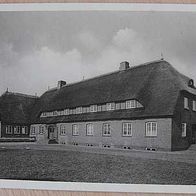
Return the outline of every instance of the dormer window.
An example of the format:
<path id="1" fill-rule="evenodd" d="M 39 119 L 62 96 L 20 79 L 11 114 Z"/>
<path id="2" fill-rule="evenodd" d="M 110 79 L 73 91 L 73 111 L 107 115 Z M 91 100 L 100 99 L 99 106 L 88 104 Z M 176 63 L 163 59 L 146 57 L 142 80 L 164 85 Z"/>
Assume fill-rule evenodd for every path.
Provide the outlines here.
<path id="1" fill-rule="evenodd" d="M 76 110 L 76 114 L 81 114 L 82 112 L 82 107 L 77 107 Z"/>
<path id="2" fill-rule="evenodd" d="M 106 109 L 107 111 L 114 110 L 115 110 L 115 103 L 107 103 L 106 105 Z"/>
<path id="3" fill-rule="evenodd" d="M 97 112 L 97 105 L 91 105 L 90 108 L 90 112 Z"/>
<path id="4" fill-rule="evenodd" d="M 129 109 L 136 108 L 136 100 L 127 100 L 126 103 L 126 109 Z"/>
<path id="5" fill-rule="evenodd" d="M 65 109 L 64 111 L 64 115 L 69 115 L 69 109 Z"/>
<path id="6" fill-rule="evenodd" d="M 185 109 L 189 109 L 189 107 L 188 102 L 189 102 L 187 97 L 184 97 L 184 107 Z"/>

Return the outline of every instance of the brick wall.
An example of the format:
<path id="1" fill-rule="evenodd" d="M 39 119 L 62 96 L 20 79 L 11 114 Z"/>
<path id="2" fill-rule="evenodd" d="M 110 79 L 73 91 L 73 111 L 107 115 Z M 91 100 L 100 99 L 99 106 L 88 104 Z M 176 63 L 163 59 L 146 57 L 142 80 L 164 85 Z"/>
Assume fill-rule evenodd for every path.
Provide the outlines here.
<path id="1" fill-rule="evenodd" d="M 172 121 L 172 150 L 181 150 L 186 149 L 191 145 L 192 139 L 192 125 L 195 124 L 196 124 L 196 112 L 192 110 L 192 100 L 196 100 L 196 96 L 186 92 L 182 92 L 179 96 L 177 102 L 174 114 L 174 117 Z M 187 135 L 186 137 L 182 137 L 182 123 L 187 123 Z M 187 97 L 189 100 L 189 109 L 185 109 L 184 106 L 184 97 Z"/>
<path id="2" fill-rule="evenodd" d="M 112 147 L 116 147 L 123 148 L 123 146 L 128 146 L 132 148 L 141 149 L 148 147 L 156 148 L 159 150 L 171 150 L 171 129 L 172 121 L 169 117 L 164 119 L 155 119 L 139 120 L 105 121 L 86 122 L 74 123 L 61 123 L 57 124 L 58 130 L 58 142 L 62 144 L 71 144 L 86 145 L 91 144 L 97 146 L 109 145 Z M 157 121 L 158 130 L 157 137 L 145 137 L 145 123 L 149 121 Z M 128 122 L 132 123 L 132 136 L 128 137 L 122 136 L 122 122 Z M 36 127 L 36 136 L 39 143 L 47 143 L 47 127 L 43 135 L 38 134 L 39 125 L 32 125 Z M 102 135 L 102 129 L 103 123 L 110 123 L 111 127 L 111 136 L 106 137 Z M 94 136 L 86 136 L 86 124 L 93 123 L 94 127 Z M 78 124 L 80 128 L 79 129 L 79 136 L 72 136 L 72 124 Z M 60 126 L 65 124 L 66 130 L 66 136 L 60 135 Z"/>

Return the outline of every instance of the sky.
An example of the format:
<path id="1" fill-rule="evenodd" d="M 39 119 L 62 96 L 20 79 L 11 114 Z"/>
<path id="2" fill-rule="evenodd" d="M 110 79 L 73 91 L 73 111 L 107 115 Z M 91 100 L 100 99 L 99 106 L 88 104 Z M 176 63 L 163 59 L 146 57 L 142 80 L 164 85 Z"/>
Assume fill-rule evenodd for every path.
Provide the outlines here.
<path id="1" fill-rule="evenodd" d="M 0 12 L 0 94 L 4 93 L 7 89 L 12 92 L 16 92 L 34 95 L 41 95 L 48 89 L 56 87 L 58 81 L 63 80 L 69 83 L 75 82 L 102 74 L 118 70 L 120 62 L 125 61 L 129 62 L 132 67 L 147 62 L 161 59 L 161 55 L 178 70 L 184 74 L 196 80 L 196 12 L 144 12 L 122 11 L 53 11 L 47 12 Z"/>

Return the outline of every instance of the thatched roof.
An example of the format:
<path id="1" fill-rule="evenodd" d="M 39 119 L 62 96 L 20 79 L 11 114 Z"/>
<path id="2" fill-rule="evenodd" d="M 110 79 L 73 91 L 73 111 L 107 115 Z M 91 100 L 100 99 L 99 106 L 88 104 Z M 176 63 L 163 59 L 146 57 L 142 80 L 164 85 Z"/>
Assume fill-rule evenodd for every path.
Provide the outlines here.
<path id="1" fill-rule="evenodd" d="M 192 94 L 196 95 L 196 89 L 188 86 L 189 78 L 181 74 L 167 62 L 163 60 L 160 60 L 133 67 L 123 71 L 118 71 L 72 84 L 68 84 L 61 88 L 47 91 L 38 99 L 36 99 L 36 103 L 29 105 L 32 123 L 46 123 L 69 122 L 99 120 L 122 119 L 131 119 L 168 116 L 173 115 L 179 93 L 183 90 Z M 87 106 L 95 104 L 103 104 L 109 102 L 115 102 L 128 100 L 131 99 L 136 99 L 145 107 L 134 109 L 92 113 L 80 114 L 66 116 L 48 117 L 40 118 L 41 111 L 42 112 L 61 110 L 68 108 L 73 108 L 83 106 Z M 26 119 L 25 114 L 22 118 L 22 119 Z"/>
<path id="2" fill-rule="evenodd" d="M 30 119 L 29 116 L 30 109 L 33 103 L 34 105 L 36 98 L 37 97 L 22 94 L 18 93 L 6 92 L 0 97 L 0 120 L 4 123 L 17 123 L 28 124 Z"/>
<path id="3" fill-rule="evenodd" d="M 188 87 L 189 78 L 181 74 L 172 67 L 168 62 L 162 60 L 152 62 L 129 68 L 128 70 L 122 71 L 118 71 L 108 74 L 83 81 L 70 85 L 66 85 L 60 89 L 55 89 L 45 92 L 39 99 L 36 112 L 37 116 L 36 122 L 46 123 L 65 122 L 77 121 L 98 120 L 121 119 L 128 119 L 163 116 L 173 115 L 178 96 L 181 90 L 187 91 L 193 94 L 196 94 L 196 90 L 194 88 Z M 109 102 L 116 102 L 130 99 L 137 99 L 145 107 L 141 109 L 124 110 L 103 112 L 97 113 L 81 114 L 66 116 L 39 118 L 40 112 L 59 110 L 67 108 L 73 108 L 81 106 L 86 106 L 96 104 L 101 104 Z"/>

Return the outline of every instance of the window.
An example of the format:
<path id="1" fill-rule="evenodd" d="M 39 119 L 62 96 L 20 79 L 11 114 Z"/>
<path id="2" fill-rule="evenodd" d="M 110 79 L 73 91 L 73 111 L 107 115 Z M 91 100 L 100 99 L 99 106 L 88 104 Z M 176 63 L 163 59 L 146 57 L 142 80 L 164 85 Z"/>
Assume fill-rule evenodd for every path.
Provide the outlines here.
<path id="1" fill-rule="evenodd" d="M 39 126 L 39 134 L 42 135 L 44 134 L 44 126 Z"/>
<path id="2" fill-rule="evenodd" d="M 22 129 L 22 134 L 28 134 L 28 127 L 27 126 L 23 126 Z"/>
<path id="3" fill-rule="evenodd" d="M 20 134 L 20 127 L 18 126 L 14 126 L 14 134 Z"/>
<path id="4" fill-rule="evenodd" d="M 93 136 L 94 132 L 94 128 L 93 124 L 87 124 L 86 127 L 86 135 L 89 136 Z"/>
<path id="5" fill-rule="evenodd" d="M 82 113 L 87 113 L 87 107 L 83 107 L 82 109 Z"/>
<path id="6" fill-rule="evenodd" d="M 7 127 L 6 125 L 6 134 L 12 134 L 12 126 L 8 125 Z"/>
<path id="7" fill-rule="evenodd" d="M 111 136 L 111 129 L 110 124 L 104 123 L 103 126 L 103 136 Z"/>
<path id="8" fill-rule="evenodd" d="M 134 100 L 130 100 L 126 101 L 126 109 L 136 108 L 136 101 Z"/>
<path id="9" fill-rule="evenodd" d="M 65 109 L 64 111 L 64 115 L 69 115 L 69 109 Z"/>
<path id="10" fill-rule="evenodd" d="M 115 103 L 107 103 L 106 106 L 106 110 L 108 111 L 116 109 L 115 108 Z"/>
<path id="11" fill-rule="evenodd" d="M 147 122 L 146 125 L 146 136 L 152 137 L 157 136 L 157 123 L 155 122 Z"/>
<path id="12" fill-rule="evenodd" d="M 66 129 L 65 125 L 61 125 L 60 128 L 60 135 L 66 135 Z"/>
<path id="13" fill-rule="evenodd" d="M 193 111 L 196 111 L 196 101 L 194 99 L 193 102 Z"/>
<path id="14" fill-rule="evenodd" d="M 97 112 L 97 105 L 91 105 L 90 108 L 90 112 Z"/>
<path id="15" fill-rule="evenodd" d="M 59 116 L 63 115 L 63 111 L 57 111 L 57 115 Z"/>
<path id="16" fill-rule="evenodd" d="M 184 97 L 184 107 L 185 109 L 189 109 L 188 102 L 188 98 Z"/>
<path id="17" fill-rule="evenodd" d="M 123 123 L 122 129 L 123 133 L 123 136 L 132 136 L 132 124 L 130 123 Z"/>
<path id="18" fill-rule="evenodd" d="M 98 105 L 98 112 L 101 112 L 102 110 L 102 106 L 100 105 Z"/>
<path id="19" fill-rule="evenodd" d="M 72 135 L 74 136 L 78 136 L 79 134 L 79 125 L 75 124 L 73 125 L 72 126 Z"/>
<path id="20" fill-rule="evenodd" d="M 76 110 L 76 114 L 81 114 L 82 112 L 82 107 L 77 107 Z"/>
<path id="21" fill-rule="evenodd" d="M 57 116 L 58 114 L 58 112 L 56 111 L 51 112 L 54 114 L 51 116 Z"/>
<path id="22" fill-rule="evenodd" d="M 86 107 L 86 112 L 89 113 L 90 111 L 90 107 Z"/>
<path id="23" fill-rule="evenodd" d="M 120 109 L 125 109 L 126 105 L 125 102 L 121 102 L 120 105 Z"/>
<path id="24" fill-rule="evenodd" d="M 182 137 L 186 137 L 187 124 L 186 123 L 182 123 Z"/>
<path id="25" fill-rule="evenodd" d="M 31 127 L 31 135 L 35 135 L 35 127 Z"/>
<path id="26" fill-rule="evenodd" d="M 120 106 L 122 105 L 120 103 L 116 103 L 115 108 L 117 110 L 121 109 Z"/>

